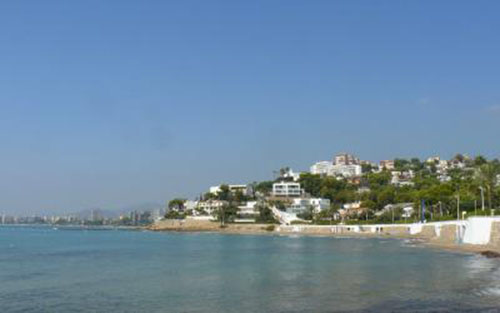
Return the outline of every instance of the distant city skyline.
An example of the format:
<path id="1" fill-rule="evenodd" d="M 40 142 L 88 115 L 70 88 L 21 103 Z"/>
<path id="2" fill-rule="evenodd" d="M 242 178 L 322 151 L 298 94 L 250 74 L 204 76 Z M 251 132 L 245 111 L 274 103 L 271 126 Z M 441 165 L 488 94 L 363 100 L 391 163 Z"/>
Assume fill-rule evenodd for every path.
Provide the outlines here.
<path id="1" fill-rule="evenodd" d="M 458 153 L 500 158 L 500 148 L 497 137 L 500 133 L 500 41 L 496 40 L 500 22 L 497 16 L 500 6 L 498 1 L 430 1 L 408 2 L 386 1 L 250 2 L 198 1 L 188 2 L 150 2 L 146 5 L 135 1 L 68 3 L 41 1 L 0 3 L 0 25 L 5 31 L 0 40 L 0 213 L 68 212 L 93 208 L 116 209 L 150 203 L 163 203 L 174 196 L 195 197 L 209 186 L 225 183 L 244 183 L 272 178 L 272 171 L 288 165 L 296 171 L 307 170 L 314 162 L 331 159 L 338 152 L 345 151 L 370 161 L 399 158 L 440 156 L 447 159 Z"/>

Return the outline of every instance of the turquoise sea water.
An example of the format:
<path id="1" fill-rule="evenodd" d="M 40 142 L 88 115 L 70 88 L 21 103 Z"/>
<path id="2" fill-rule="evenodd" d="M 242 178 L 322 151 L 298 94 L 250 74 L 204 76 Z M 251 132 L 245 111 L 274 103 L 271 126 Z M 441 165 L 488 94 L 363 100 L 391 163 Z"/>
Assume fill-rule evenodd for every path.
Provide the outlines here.
<path id="1" fill-rule="evenodd" d="M 500 261 L 473 255 L 460 254 L 419 247 L 400 240 L 269 236 L 246 236 L 240 235 L 160 233 L 119 230 L 72 230 L 25 227 L 0 227 L 0 312 L 430 312 L 475 312 L 479 311 L 496 312 L 500 309 Z"/>

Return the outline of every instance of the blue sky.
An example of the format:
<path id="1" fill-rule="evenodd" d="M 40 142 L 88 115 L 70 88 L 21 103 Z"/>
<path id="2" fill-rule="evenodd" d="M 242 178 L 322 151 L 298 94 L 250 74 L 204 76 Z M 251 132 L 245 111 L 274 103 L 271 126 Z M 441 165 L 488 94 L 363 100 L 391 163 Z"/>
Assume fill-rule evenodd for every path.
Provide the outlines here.
<path id="1" fill-rule="evenodd" d="M 299 170 L 307 169 L 314 161 L 328 159 L 339 150 L 353 152 L 362 158 L 375 161 L 385 158 L 438 155 L 449 157 L 458 152 L 498 157 L 500 153 L 500 42 L 498 38 L 500 1 L 113 1 L 3 1 L 0 8 L 0 212 L 59 212 L 93 208 L 112 209 L 152 202 L 161 204 L 174 196 L 191 197 L 219 182 L 240 183 L 270 178 L 274 169 L 287 165 Z"/>

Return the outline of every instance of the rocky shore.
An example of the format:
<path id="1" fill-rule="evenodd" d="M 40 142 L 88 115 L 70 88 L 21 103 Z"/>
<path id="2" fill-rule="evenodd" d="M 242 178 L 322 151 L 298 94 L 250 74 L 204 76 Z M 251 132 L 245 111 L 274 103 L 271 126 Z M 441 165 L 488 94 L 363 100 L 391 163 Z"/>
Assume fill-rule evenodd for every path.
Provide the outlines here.
<path id="1" fill-rule="evenodd" d="M 269 224 L 226 224 L 222 228 L 219 222 L 203 220 L 196 220 L 186 219 L 184 220 L 161 220 L 151 225 L 146 229 L 153 231 L 166 231 L 189 232 L 217 232 L 226 233 L 257 234 L 272 233 L 276 229 L 277 225 Z"/>

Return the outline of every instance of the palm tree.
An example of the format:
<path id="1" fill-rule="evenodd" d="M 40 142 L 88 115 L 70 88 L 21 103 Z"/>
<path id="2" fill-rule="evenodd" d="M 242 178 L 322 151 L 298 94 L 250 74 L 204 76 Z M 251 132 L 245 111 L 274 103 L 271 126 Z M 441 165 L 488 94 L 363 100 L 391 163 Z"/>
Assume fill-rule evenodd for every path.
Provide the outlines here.
<path id="1" fill-rule="evenodd" d="M 491 163 L 485 163 L 479 167 L 477 174 L 477 178 L 480 185 L 486 187 L 488 199 L 488 205 L 489 209 L 492 209 L 492 191 L 495 187 L 497 175 L 499 171 L 498 167 Z"/>

